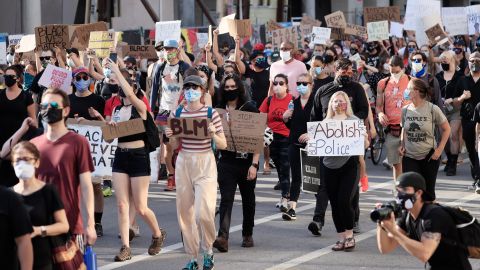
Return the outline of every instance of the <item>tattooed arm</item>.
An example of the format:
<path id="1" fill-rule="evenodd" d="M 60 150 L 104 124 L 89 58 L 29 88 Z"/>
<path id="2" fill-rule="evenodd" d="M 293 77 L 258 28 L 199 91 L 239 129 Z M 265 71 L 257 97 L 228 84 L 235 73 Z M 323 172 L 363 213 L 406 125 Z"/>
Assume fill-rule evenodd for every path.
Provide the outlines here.
<path id="1" fill-rule="evenodd" d="M 410 238 L 404 234 L 400 233 L 394 234 L 394 237 L 401 246 L 411 255 L 416 257 L 423 262 L 426 263 L 430 258 L 437 248 L 440 242 L 441 238 L 441 234 L 436 232 L 424 232 L 421 237 L 421 241 L 417 241 Z"/>

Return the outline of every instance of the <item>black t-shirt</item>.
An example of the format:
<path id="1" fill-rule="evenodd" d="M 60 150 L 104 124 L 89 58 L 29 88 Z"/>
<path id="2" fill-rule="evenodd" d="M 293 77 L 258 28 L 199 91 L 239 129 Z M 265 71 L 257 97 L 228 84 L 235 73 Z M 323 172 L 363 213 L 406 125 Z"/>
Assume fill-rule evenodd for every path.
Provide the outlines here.
<path id="1" fill-rule="evenodd" d="M 93 93 L 85 97 L 79 97 L 74 94 L 71 94 L 68 96 L 70 100 L 70 111 L 69 118 L 73 118 L 78 113 L 78 117 L 82 117 L 88 120 L 98 120 L 91 117 L 88 111 L 88 107 L 92 107 L 96 110 L 102 115 L 104 114 L 105 100 L 101 97 Z"/>
<path id="2" fill-rule="evenodd" d="M 7 99 L 6 90 L 2 90 L 0 93 L 0 146 L 2 146 L 21 126 L 23 122 L 28 116 L 28 112 L 27 107 L 33 104 L 33 100 L 31 96 L 28 92 L 21 91 L 17 97 L 12 100 Z"/>
<path id="3" fill-rule="evenodd" d="M 462 121 L 472 121 L 474 112 L 476 106 L 480 101 L 480 78 L 476 83 L 470 75 L 468 76 L 462 76 L 459 80 L 456 86 L 455 95 L 457 96 L 461 96 L 464 90 L 469 90 L 471 94 L 471 97 L 463 102 L 461 108 L 460 112 L 462 116 Z"/>
<path id="4" fill-rule="evenodd" d="M 407 212 L 397 221 L 400 228 L 407 232 L 408 237 L 415 240 L 420 241 L 422 233 L 425 232 L 441 233 L 441 237 L 458 242 L 460 239 L 454 221 L 448 213 L 438 205 L 425 204 L 420 212 L 419 217 L 415 220 L 410 216 L 408 221 L 411 225 L 407 227 Z M 428 261 L 432 270 L 472 270 L 471 266 L 468 260 L 468 255 L 466 251 L 440 241 L 439 245 Z"/>
<path id="5" fill-rule="evenodd" d="M 257 109 L 259 108 L 265 98 L 267 97 L 270 83 L 269 77 L 270 75 L 270 68 L 267 68 L 259 72 L 252 70 L 248 64 L 246 67 L 245 77 L 251 79 L 252 99 L 256 104 Z"/>
<path id="6" fill-rule="evenodd" d="M 57 190 L 53 185 L 47 184 L 39 190 L 29 195 L 23 197 L 25 204 L 29 210 L 30 219 L 33 226 L 46 226 L 55 223 L 54 214 L 56 211 L 64 209 L 64 207 Z M 34 252 L 34 269 L 46 267 L 52 263 L 51 244 L 50 246 L 49 237 L 36 237 L 32 239 L 32 244 Z"/>
<path id="7" fill-rule="evenodd" d="M 332 82 L 333 82 L 334 78 L 330 76 L 325 77 L 327 78 L 321 79 L 316 79 L 318 78 L 313 79 L 313 91 L 315 91 L 317 90 L 324 85 L 329 83 Z"/>
<path id="8" fill-rule="evenodd" d="M 450 98 L 454 98 L 460 96 L 456 92 L 456 85 L 459 80 L 461 76 L 460 72 L 455 72 L 453 77 L 452 77 L 450 81 L 447 82 L 444 78 L 444 71 L 440 71 L 436 76 L 437 79 L 439 84 L 441 97 L 445 100 Z"/>
<path id="9" fill-rule="evenodd" d="M 4 187 L 0 187 L 0 255 L 1 269 L 8 270 L 15 270 L 19 269 L 19 266 L 17 254 L 17 249 L 15 241 L 16 238 L 32 233 L 33 230 L 27 210 L 20 197 L 12 191 Z"/>
<path id="10" fill-rule="evenodd" d="M 42 70 L 35 76 L 29 89 L 30 92 L 37 95 L 35 102 L 38 104 L 40 104 L 42 95 L 43 93 L 47 88 L 43 86 L 38 84 L 38 83 L 40 79 L 43 74 L 44 70 Z"/>

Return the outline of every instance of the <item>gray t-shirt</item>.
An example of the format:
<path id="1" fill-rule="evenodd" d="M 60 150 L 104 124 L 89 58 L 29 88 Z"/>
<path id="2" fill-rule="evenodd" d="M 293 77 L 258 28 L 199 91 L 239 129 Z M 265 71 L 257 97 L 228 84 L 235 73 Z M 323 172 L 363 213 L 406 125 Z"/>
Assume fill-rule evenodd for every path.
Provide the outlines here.
<path id="1" fill-rule="evenodd" d="M 443 113 L 439 107 L 429 102 L 425 102 L 421 107 L 415 107 L 412 103 L 402 108 L 402 116 L 401 125 L 405 131 L 404 135 L 405 149 L 406 151 L 405 156 L 413 159 L 420 160 L 425 158 L 431 150 L 435 148 L 436 144 L 434 134 L 435 126 L 439 126 L 447 120 Z"/>
<path id="2" fill-rule="evenodd" d="M 328 168 L 331 169 L 336 169 L 340 168 L 347 163 L 351 156 L 327 156 L 323 158 L 323 165 Z M 347 117 L 346 120 L 358 120 L 359 118 L 355 116 L 349 116 L 351 117 Z"/>

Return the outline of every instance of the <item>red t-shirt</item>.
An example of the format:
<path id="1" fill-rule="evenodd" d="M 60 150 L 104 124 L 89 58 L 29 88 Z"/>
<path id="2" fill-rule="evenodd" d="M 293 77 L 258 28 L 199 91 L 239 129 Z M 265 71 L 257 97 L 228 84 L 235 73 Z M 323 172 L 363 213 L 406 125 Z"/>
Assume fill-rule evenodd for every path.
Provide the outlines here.
<path id="1" fill-rule="evenodd" d="M 291 94 L 287 94 L 283 99 L 279 99 L 274 95 L 272 96 L 269 108 L 267 104 L 269 97 L 265 98 L 261 105 L 259 109 L 261 113 L 267 113 L 267 123 L 268 127 L 272 129 L 272 131 L 288 138 L 290 130 L 288 129 L 283 121 L 283 116 L 284 112 L 288 109 L 288 104 L 293 98 Z"/>
<path id="2" fill-rule="evenodd" d="M 70 232 L 74 234 L 83 234 L 83 226 L 80 202 L 80 180 L 79 175 L 86 172 L 94 172 L 94 167 L 89 144 L 85 137 L 77 134 L 74 132 L 70 131 L 55 142 L 49 141 L 45 134 L 30 140 L 37 147 L 40 152 L 40 165 L 37 171 L 38 179 L 54 185 L 57 187 L 62 200 L 70 227 Z"/>
<path id="3" fill-rule="evenodd" d="M 116 96 L 112 96 L 111 98 L 106 101 L 105 106 L 104 112 L 104 116 L 112 116 L 113 110 L 115 107 L 121 105 L 121 102 L 120 97 Z M 151 109 L 149 103 L 146 97 L 144 95 L 142 99 L 142 100 L 146 105 L 147 107 L 147 109 L 150 113 Z"/>

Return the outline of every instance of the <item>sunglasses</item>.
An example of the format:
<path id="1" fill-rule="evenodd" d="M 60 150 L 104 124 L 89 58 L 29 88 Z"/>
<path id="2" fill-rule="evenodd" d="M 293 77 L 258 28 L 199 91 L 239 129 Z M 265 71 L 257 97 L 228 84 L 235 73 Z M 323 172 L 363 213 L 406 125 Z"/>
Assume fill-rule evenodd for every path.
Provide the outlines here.
<path id="1" fill-rule="evenodd" d="M 46 56 L 44 57 L 39 57 L 40 61 L 47 60 L 47 61 L 51 59 L 51 56 Z"/>
<path id="2" fill-rule="evenodd" d="M 35 161 L 36 159 L 37 158 L 29 157 L 19 157 L 14 160 L 12 160 L 12 163 L 17 163 L 21 161 L 32 162 L 30 161 Z"/>
<path id="3" fill-rule="evenodd" d="M 6 78 L 13 79 L 17 79 L 17 76 L 15 75 L 3 75 L 6 80 Z"/>
<path id="4" fill-rule="evenodd" d="M 310 82 L 297 82 L 296 85 L 299 86 L 301 85 L 306 86 L 310 84 Z"/>
<path id="5" fill-rule="evenodd" d="M 273 84 L 275 86 L 280 85 L 281 86 L 285 85 L 285 82 L 283 81 L 274 81 Z"/>
<path id="6" fill-rule="evenodd" d="M 157 51 L 161 51 L 164 49 L 161 47 L 155 47 L 155 50 Z"/>
<path id="7" fill-rule="evenodd" d="M 196 89 L 200 86 L 193 84 L 186 84 L 185 83 L 184 88 L 191 88 Z"/>
<path id="8" fill-rule="evenodd" d="M 412 59 L 414 63 L 421 63 L 422 61 L 422 59 L 420 58 L 415 58 L 413 59 Z"/>
<path id="9" fill-rule="evenodd" d="M 85 81 L 86 81 L 90 78 L 89 77 L 88 75 L 79 75 L 81 76 L 76 76 L 75 79 L 77 82 L 83 79 Z"/>
<path id="10" fill-rule="evenodd" d="M 46 103 L 42 103 L 40 104 L 40 108 L 41 110 L 45 110 L 48 109 L 49 106 L 54 109 L 62 109 L 60 108 L 58 103 L 53 101 L 54 102 Z"/>

